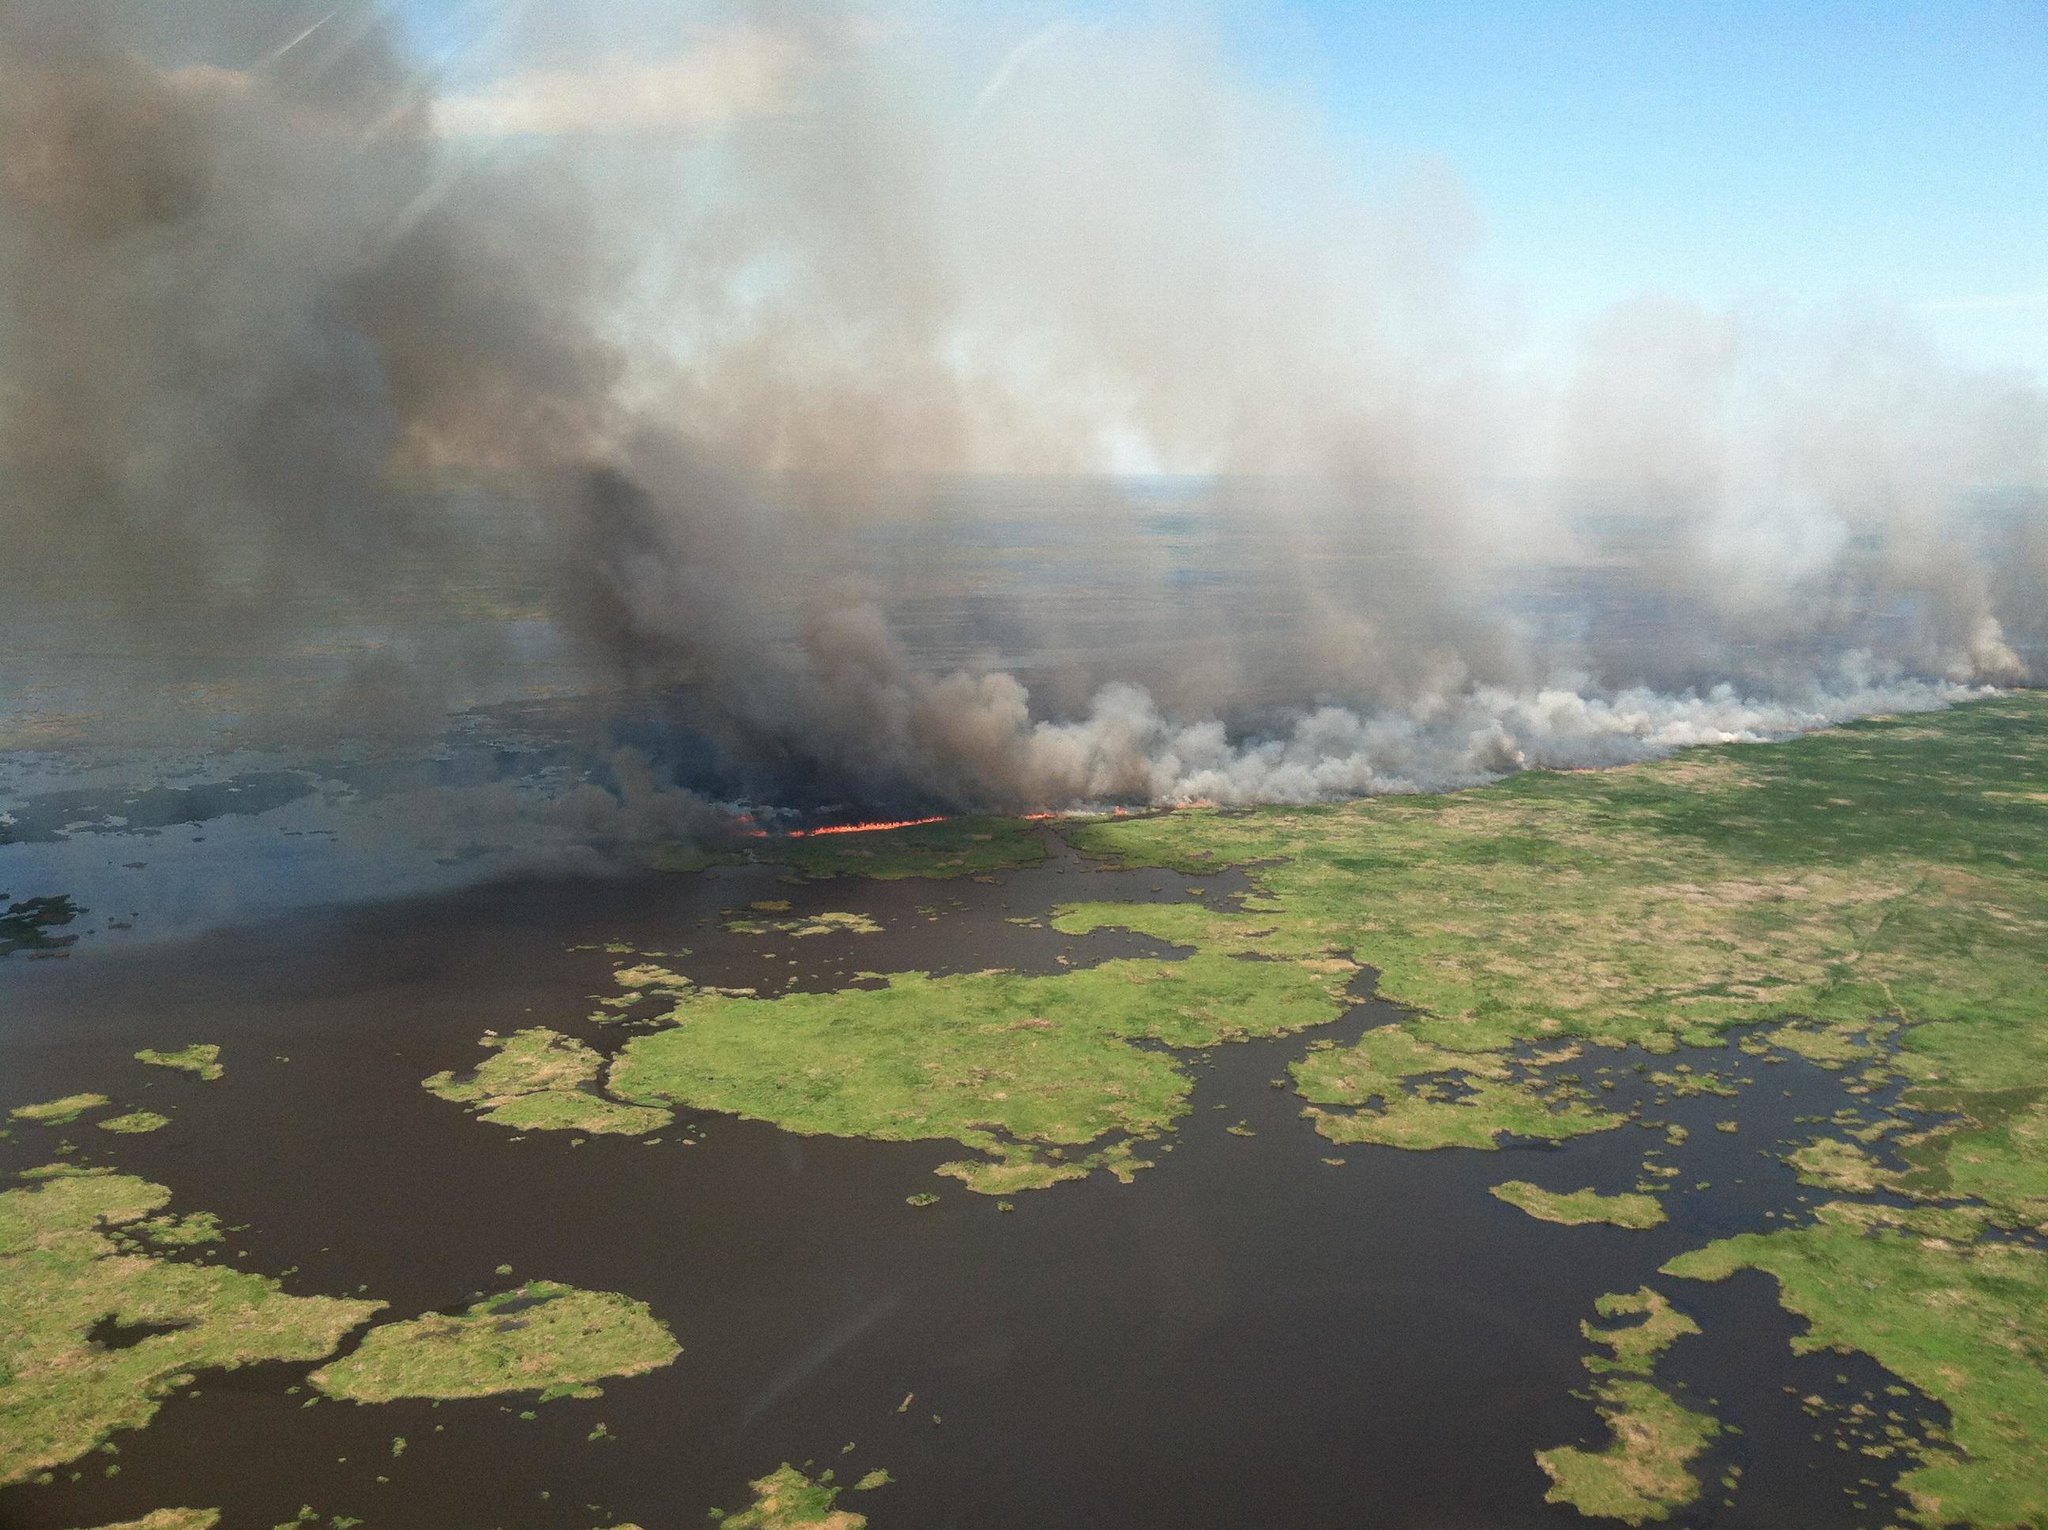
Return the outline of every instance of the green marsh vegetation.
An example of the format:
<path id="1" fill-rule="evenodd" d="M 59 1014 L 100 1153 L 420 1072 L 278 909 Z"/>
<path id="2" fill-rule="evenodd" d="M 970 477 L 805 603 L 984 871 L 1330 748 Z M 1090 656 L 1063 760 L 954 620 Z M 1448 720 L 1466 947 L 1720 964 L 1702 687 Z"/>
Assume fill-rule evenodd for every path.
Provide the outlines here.
<path id="1" fill-rule="evenodd" d="M 277 1279 L 208 1263 L 194 1255 L 224 1241 L 220 1219 L 209 1212 L 170 1212 L 171 1190 L 133 1175 L 61 1163 L 27 1171 L 0 1198 L 0 1484 L 50 1479 L 51 1470 L 98 1448 L 113 1451 L 112 1435 L 149 1424 L 165 1398 L 206 1372 L 272 1361 L 311 1363 L 328 1359 L 385 1305 L 377 1300 L 289 1295 Z M 542 1397 L 597 1395 L 593 1382 L 668 1365 L 681 1352 L 670 1333 L 640 1302 L 608 1292 L 533 1281 L 449 1317 L 436 1315 L 370 1328 L 359 1346 L 311 1375 L 312 1384 L 330 1395 L 368 1402 L 410 1396 L 441 1398 L 536 1390 Z M 29 1109 L 29 1117 L 61 1124 L 107 1104 L 104 1096 L 82 1094 Z M 164 1509 L 133 1523 L 157 1530 L 184 1530 L 217 1522 L 214 1509 Z M 165 1118 L 139 1111 L 96 1123 L 114 1131 L 154 1130 Z"/>
<path id="2" fill-rule="evenodd" d="M 152 1247 L 162 1249 L 200 1247 L 224 1241 L 224 1234 L 218 1216 L 208 1212 L 195 1212 L 179 1216 L 163 1214 L 144 1218 L 125 1225 L 122 1230 L 124 1237 L 144 1239 Z"/>
<path id="3" fill-rule="evenodd" d="M 982 1155 L 943 1167 L 973 1189 L 996 1196 L 1082 1177 L 1099 1167 L 1124 1178 L 1147 1166 L 1139 1152 L 1185 1112 L 1192 1080 L 1167 1048 L 1202 1048 L 1245 1036 L 1284 1034 L 1328 1022 L 1342 1012 L 1354 965 L 1317 948 L 1284 961 L 1240 959 L 1261 922 L 1192 905 L 1173 908 L 1175 936 L 1200 948 L 1183 960 L 1119 959 L 1046 977 L 996 971 L 949 977 L 896 973 L 875 987 L 765 999 L 706 991 L 685 993 L 668 1015 L 668 1026 L 630 1041 L 610 1070 L 609 1089 L 623 1099 L 667 1102 L 764 1119 L 791 1131 L 896 1140 L 952 1140 Z M 1120 906 L 1081 906 L 1061 912 L 1059 928 L 1077 935 L 1124 918 Z"/>
<path id="4" fill-rule="evenodd" d="M 166 1188 L 126 1174 L 56 1167 L 34 1172 L 27 1185 L 0 1193 L 0 1482 L 16 1481 L 80 1456 L 115 1433 L 147 1424 L 166 1394 L 191 1382 L 196 1372 L 274 1360 L 316 1361 L 331 1353 L 344 1335 L 380 1309 L 380 1302 L 289 1295 L 273 1280 L 255 1274 L 166 1258 L 150 1251 L 152 1221 L 171 1198 Z M 105 1322 L 142 1333 L 134 1342 L 109 1347 L 93 1337 Z"/>
<path id="5" fill-rule="evenodd" d="M 101 1120 L 96 1123 L 99 1129 L 119 1134 L 137 1134 L 154 1132 L 170 1125 L 169 1118 L 159 1113 L 146 1110 L 140 1110 Z"/>
<path id="6" fill-rule="evenodd" d="M 723 1530 L 860 1530 L 868 1523 L 864 1516 L 835 1507 L 841 1489 L 830 1484 L 830 1471 L 817 1480 L 786 1463 L 776 1471 L 749 1484 L 756 1498 L 748 1509 L 718 1518 Z M 864 1477 L 858 1487 L 881 1486 Z"/>
<path id="7" fill-rule="evenodd" d="M 2048 1521 L 2048 1251 L 2048 908 L 2048 696 L 2018 693 L 1914 718 L 1873 719 L 1779 744 L 1697 749 L 1658 763 L 1605 772 L 1530 773 L 1476 792 L 1267 813 L 1194 812 L 1091 823 L 1069 831 L 1081 849 L 1186 870 L 1253 862 L 1262 910 L 1286 949 L 1319 939 L 1381 968 L 1380 993 L 1415 1009 L 1413 1017 L 1352 1047 L 1311 1052 L 1295 1072 L 1319 1128 L 1406 1146 L 1481 1145 L 1494 1127 L 1554 1136 L 1607 1124 L 1576 1093 L 1541 1083 L 1543 1049 L 1563 1040 L 1657 1050 L 1722 1045 L 1730 1028 L 1766 1024 L 1740 1043 L 1752 1055 L 1791 1052 L 1840 1071 L 1852 1097 L 1903 1081 L 1902 1109 L 1794 1150 L 1802 1175 L 1841 1194 L 1912 1197 L 1917 1231 L 1877 1204 L 1836 1203 L 1809 1224 L 1719 1243 L 1670 1267 L 1697 1278 L 1752 1265 L 1777 1277 L 1785 1304 L 1814 1323 L 1813 1341 L 1866 1351 L 1951 1409 L 1955 1449 L 1932 1449 L 1904 1481 L 1923 1523 L 2018 1527 Z"/>
<path id="8" fill-rule="evenodd" d="M 143 1049 L 133 1054 L 137 1060 L 149 1065 L 189 1072 L 205 1081 L 217 1080 L 224 1075 L 224 1066 L 219 1061 L 221 1049 L 217 1044 L 201 1043 L 174 1050 Z"/>
<path id="9" fill-rule="evenodd" d="M 171 1508 L 154 1511 L 140 1519 L 99 1527 L 99 1530 L 213 1530 L 221 1518 L 220 1511 L 212 1509 Z"/>
<path id="10" fill-rule="evenodd" d="M 1553 1481 L 1546 1499 L 1569 1504 L 1585 1515 L 1619 1519 L 1633 1526 L 1665 1519 L 1698 1499 L 1701 1484 L 1689 1465 L 1721 1431 L 1712 1416 L 1687 1408 L 1650 1377 L 1657 1358 L 1677 1338 L 1702 1331 L 1655 1289 L 1644 1287 L 1633 1293 L 1603 1295 L 1595 1306 L 1601 1318 L 1638 1319 L 1609 1328 L 1582 1321 L 1583 1335 L 1610 1353 L 1589 1355 L 1583 1363 L 1595 1377 L 1592 1396 L 1613 1437 L 1602 1450 L 1565 1446 L 1538 1452 L 1536 1461 Z"/>
<path id="11" fill-rule="evenodd" d="M 1369 1031 L 1354 1047 L 1316 1047 L 1292 1069 L 1298 1092 L 1313 1104 L 1306 1113 L 1321 1134 L 1339 1143 L 1363 1142 L 1417 1149 L 1456 1147 L 1494 1149 L 1503 1136 L 1555 1140 L 1621 1127 L 1628 1118 L 1589 1104 L 1586 1091 L 1567 1080 L 1553 1080 L 1541 1071 L 1551 1060 L 1540 1053 L 1526 1060 L 1504 1052 L 1462 1051 L 1421 1040 L 1408 1027 L 1388 1026 Z"/>
<path id="12" fill-rule="evenodd" d="M 35 1103 L 14 1108 L 9 1114 L 14 1119 L 34 1124 L 52 1126 L 69 1124 L 88 1112 L 106 1108 L 111 1102 L 107 1096 L 96 1093 L 78 1093 L 48 1101 Z"/>
<path id="13" fill-rule="evenodd" d="M 1590 1188 L 1567 1193 L 1550 1192 L 1527 1181 L 1513 1180 L 1491 1187 L 1491 1194 L 1541 1220 L 1567 1225 L 1607 1224 L 1632 1229 L 1643 1229 L 1663 1224 L 1666 1218 L 1664 1208 L 1655 1195 L 1644 1193 L 1602 1194 Z"/>
<path id="14" fill-rule="evenodd" d="M 548 1281 L 531 1281 L 516 1289 L 490 1296 L 457 1315 L 434 1314 L 373 1327 L 354 1351 L 311 1374 L 311 1383 L 330 1395 L 366 1404 L 408 1397 L 455 1399 L 530 1391 L 560 1395 L 594 1395 L 587 1390 L 600 1380 L 643 1373 L 669 1364 L 682 1352 L 668 1329 L 642 1303 L 617 1293 L 582 1290 Z"/>
<path id="15" fill-rule="evenodd" d="M 608 1099 L 594 1087 L 604 1064 L 600 1054 L 584 1044 L 547 1028 L 534 1027 L 505 1036 L 487 1035 L 481 1043 L 493 1053 L 470 1075 L 463 1079 L 445 1070 L 422 1081 L 423 1087 L 441 1098 L 473 1107 L 484 1121 L 519 1130 L 544 1129 L 634 1135 L 656 1130 L 672 1121 L 671 1113 L 663 1108 Z"/>
<path id="16" fill-rule="evenodd" d="M 1885 1016 L 1913 1022 L 1906 1054 L 1922 1070 L 1968 1061 L 1979 1074 L 2032 1073 L 2048 1042 L 2024 1034 L 2044 978 L 2024 937 L 2048 926 L 2048 699 L 2024 696 L 1984 701 L 1907 722 L 1877 720 L 1781 743 L 1696 750 L 1656 763 L 1603 772 L 1532 772 L 1478 791 L 1259 813 L 1199 811 L 1077 824 L 1068 832 L 1083 850 L 1190 871 L 1250 861 L 1277 942 L 1340 947 L 1381 969 L 1380 993 L 1419 1012 L 1405 1028 L 1418 1040 L 1453 1052 L 1492 1053 L 1567 1037 L 1669 1050 L 1685 1040 L 1711 1045 L 1731 1026 L 1804 1017 L 1780 1039 L 1864 1032 Z M 1963 1034 L 1986 1026 L 2018 1034 L 1996 1067 Z"/>
<path id="17" fill-rule="evenodd" d="M 1958 1241 L 1928 1227 L 1886 1225 L 1897 1212 L 1851 1205 L 1824 1205 L 1812 1226 L 1730 1238 L 1676 1258 L 1664 1267 L 1670 1275 L 1718 1281 L 1745 1267 L 1763 1270 L 1779 1281 L 1782 1304 L 1811 1323 L 1795 1348 L 1862 1351 L 1949 1410 L 1951 1444 L 1921 1448 L 1921 1461 L 1900 1480 L 1925 1523 L 2025 1528 L 2048 1521 L 2048 1252 L 2004 1241 Z"/>
<path id="18" fill-rule="evenodd" d="M 669 1003 L 694 990 L 696 986 L 691 980 L 641 953 L 642 960 L 618 964 L 613 971 L 613 981 L 619 992 L 592 997 L 597 1007 L 586 1018 L 602 1026 L 643 1018 L 648 1006 Z M 630 947 L 621 946 L 611 954 L 621 956 L 634 954 Z"/>

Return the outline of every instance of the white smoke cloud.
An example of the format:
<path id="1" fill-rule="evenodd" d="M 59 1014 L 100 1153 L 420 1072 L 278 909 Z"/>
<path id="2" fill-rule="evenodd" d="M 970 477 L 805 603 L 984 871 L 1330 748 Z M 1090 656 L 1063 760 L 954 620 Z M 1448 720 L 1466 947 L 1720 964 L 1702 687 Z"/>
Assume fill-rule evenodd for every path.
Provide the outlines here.
<path id="1" fill-rule="evenodd" d="M 451 138 L 516 136 L 633 135 L 695 132 L 753 117 L 787 112 L 799 106 L 804 81 L 825 65 L 807 39 L 781 31 L 752 27 L 728 29 L 706 37 L 686 53 L 653 60 L 621 56 L 592 67 L 527 71 L 502 78 L 475 92 L 441 98 L 432 113 L 435 130 Z"/>
<path id="2" fill-rule="evenodd" d="M 1635 687 L 1608 695 L 1590 693 L 1583 679 L 1522 691 L 1482 686 L 1428 698 L 1405 711 L 1318 707 L 1284 728 L 1237 740 L 1215 719 L 1185 723 L 1166 716 L 1143 688 L 1116 682 L 1101 689 L 1081 718 L 1032 721 L 1028 695 L 1013 677 L 1000 674 L 907 677 L 881 688 L 888 707 L 864 736 L 870 751 L 898 753 L 884 773 L 974 805 L 1062 807 L 1122 803 L 1239 805 L 1324 802 L 1359 796 L 1474 786 L 1528 768 L 1607 766 L 1654 758 L 1689 746 L 1775 739 L 1866 715 L 1933 710 L 1986 691 L 1950 682 L 1903 679 L 1878 684 L 1858 677 L 1859 655 L 1850 657 L 1832 687 L 1798 700 L 1747 698 L 1725 683 L 1702 694 L 1673 695 Z"/>

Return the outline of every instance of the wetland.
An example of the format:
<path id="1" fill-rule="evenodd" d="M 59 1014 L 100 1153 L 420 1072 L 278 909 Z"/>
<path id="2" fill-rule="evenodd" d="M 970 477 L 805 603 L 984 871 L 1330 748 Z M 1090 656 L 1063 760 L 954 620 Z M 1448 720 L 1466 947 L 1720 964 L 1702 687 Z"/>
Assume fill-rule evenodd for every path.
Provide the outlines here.
<path id="1" fill-rule="evenodd" d="M 17 952 L 0 965 L 6 1128 L 0 1143 L 0 1524 L 30 1530 L 121 1524 L 644 1527 L 707 1523 L 900 1527 L 1374 1522 L 1395 1525 L 2028 1526 L 2048 1520 L 2048 974 L 2048 704 L 2025 693 L 1763 745 L 1712 747 L 1614 771 L 1528 772 L 1487 788 L 1325 807 L 946 824 L 763 844 L 692 870 L 541 876 L 286 911 L 173 938 Z"/>

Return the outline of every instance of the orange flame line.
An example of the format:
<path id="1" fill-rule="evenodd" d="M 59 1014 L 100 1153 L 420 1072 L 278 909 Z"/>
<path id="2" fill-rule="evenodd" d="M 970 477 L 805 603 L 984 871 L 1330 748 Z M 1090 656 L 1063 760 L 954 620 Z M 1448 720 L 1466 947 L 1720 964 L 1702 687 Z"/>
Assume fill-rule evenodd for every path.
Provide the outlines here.
<path id="1" fill-rule="evenodd" d="M 893 830 L 947 821 L 945 814 L 926 817 L 894 821 L 876 821 L 848 824 L 823 826 L 807 830 L 796 829 L 789 831 L 789 837 L 796 838 Z"/>

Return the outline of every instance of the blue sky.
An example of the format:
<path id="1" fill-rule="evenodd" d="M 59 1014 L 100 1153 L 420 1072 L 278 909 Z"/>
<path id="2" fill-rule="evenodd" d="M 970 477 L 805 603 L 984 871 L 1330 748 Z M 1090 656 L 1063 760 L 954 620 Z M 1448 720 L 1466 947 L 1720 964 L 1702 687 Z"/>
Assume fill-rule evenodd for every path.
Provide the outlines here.
<path id="1" fill-rule="evenodd" d="M 1463 178 L 1483 223 L 1483 265 L 1518 288 L 1538 325 L 1568 326 L 1616 300 L 1644 291 L 1823 312 L 1849 305 L 1904 308 L 1961 355 L 2048 372 L 2048 4 L 1810 0 L 1474 0 L 1470 2 L 1301 0 L 1231 13 L 1231 40 L 1277 87 L 1313 93 L 1364 163 L 1438 154 Z"/>

